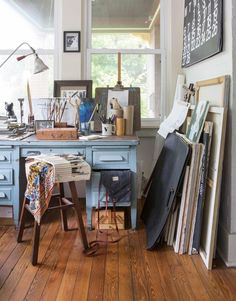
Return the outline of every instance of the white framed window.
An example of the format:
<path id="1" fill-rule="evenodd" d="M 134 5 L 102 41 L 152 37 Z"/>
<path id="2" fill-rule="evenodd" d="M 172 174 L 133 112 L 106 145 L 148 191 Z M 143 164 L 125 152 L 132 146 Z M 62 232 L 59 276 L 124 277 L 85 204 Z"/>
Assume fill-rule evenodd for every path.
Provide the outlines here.
<path id="1" fill-rule="evenodd" d="M 0 89 L 1 93 L 0 110 L 0 114 L 5 114 L 4 106 L 6 102 L 14 102 L 14 111 L 19 119 L 20 110 L 18 98 L 24 98 L 24 111 L 25 115 L 24 122 L 27 118 L 28 105 L 27 96 L 27 81 L 29 81 L 32 98 L 51 97 L 53 92 L 54 62 L 54 0 L 49 0 L 43 1 L 43 5 L 40 1 L 35 1 L 12 0 L 13 1 L 2 0 L 0 4 L 0 18 L 1 22 L 0 31 L 0 65 L 21 43 L 26 42 L 35 49 L 38 55 L 49 68 L 47 71 L 37 74 L 33 74 L 34 56 L 30 56 L 21 61 L 17 62 L 16 58 L 22 55 L 28 55 L 31 51 L 27 45 L 23 45 L 17 51 L 0 69 Z"/>
<path id="2" fill-rule="evenodd" d="M 88 31 L 86 35 L 88 37 L 87 46 L 87 77 L 93 79 L 93 90 L 97 87 L 113 87 L 117 83 L 118 75 L 118 53 L 121 53 L 121 76 L 122 84 L 126 87 L 140 87 L 141 93 L 141 110 L 142 126 L 157 126 L 164 113 L 165 81 L 165 53 L 163 31 L 164 32 L 162 6 L 162 0 L 139 1 L 133 0 L 128 1 L 104 0 L 89 0 L 87 9 L 88 21 Z"/>

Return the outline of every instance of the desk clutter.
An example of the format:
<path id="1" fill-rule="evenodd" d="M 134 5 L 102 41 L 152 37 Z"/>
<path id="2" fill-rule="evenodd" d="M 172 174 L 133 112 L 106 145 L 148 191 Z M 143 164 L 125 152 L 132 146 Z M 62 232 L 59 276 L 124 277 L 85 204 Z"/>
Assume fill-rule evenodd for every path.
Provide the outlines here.
<path id="1" fill-rule="evenodd" d="M 164 145 L 145 190 L 145 201 L 141 216 L 146 228 L 147 238 L 147 249 L 153 249 L 165 242 L 172 247 L 176 253 L 194 255 L 199 253 L 207 268 L 211 269 L 216 247 L 218 217 L 220 202 L 220 192 L 223 164 L 225 135 L 226 131 L 227 105 L 229 82 L 229 75 L 195 83 L 197 88 L 196 105 L 186 104 L 182 106 L 176 106 L 176 102 L 185 101 L 176 97 L 171 115 L 173 116 L 173 109 L 178 116 L 174 119 L 168 117 L 160 127 L 159 133 L 165 138 Z M 214 90 L 218 91 L 217 96 Z M 192 94 L 192 89 L 188 91 Z"/>

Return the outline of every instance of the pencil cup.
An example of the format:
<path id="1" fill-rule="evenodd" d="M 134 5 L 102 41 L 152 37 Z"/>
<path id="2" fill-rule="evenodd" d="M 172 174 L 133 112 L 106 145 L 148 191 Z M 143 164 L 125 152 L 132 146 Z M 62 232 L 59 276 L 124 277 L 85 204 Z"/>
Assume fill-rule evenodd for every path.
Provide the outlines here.
<path id="1" fill-rule="evenodd" d="M 124 136 L 125 130 L 125 120 L 122 118 L 116 118 L 116 135 L 119 136 Z"/>
<path id="2" fill-rule="evenodd" d="M 115 133 L 115 125 L 111 124 L 103 124 L 102 122 L 102 135 L 105 136 L 110 136 Z"/>
<path id="3" fill-rule="evenodd" d="M 90 123 L 88 122 L 81 122 L 80 125 L 80 131 L 84 136 L 85 134 L 85 136 L 90 134 Z"/>

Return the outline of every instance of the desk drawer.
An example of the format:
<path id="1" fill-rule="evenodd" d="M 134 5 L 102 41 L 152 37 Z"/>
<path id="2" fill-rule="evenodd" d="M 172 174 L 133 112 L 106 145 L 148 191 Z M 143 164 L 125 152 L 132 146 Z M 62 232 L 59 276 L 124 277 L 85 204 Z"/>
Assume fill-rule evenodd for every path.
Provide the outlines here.
<path id="1" fill-rule="evenodd" d="M 36 155 L 53 153 L 54 154 L 80 154 L 84 156 L 86 152 L 85 153 L 85 148 L 67 148 L 62 146 L 61 148 L 22 148 L 21 153 L 21 157 L 26 157 Z"/>
<path id="2" fill-rule="evenodd" d="M 118 149 L 110 150 L 104 149 L 100 149 L 98 150 L 94 150 L 92 154 L 92 164 L 93 168 L 107 169 L 111 168 L 116 169 L 129 168 L 130 154 L 129 150 L 125 149 Z"/>
<path id="3" fill-rule="evenodd" d="M 0 171 L 0 185 L 12 185 L 13 183 L 13 169 L 9 168 L 8 169 L 6 168 L 1 168 Z"/>
<path id="4" fill-rule="evenodd" d="M 12 204 L 12 200 L 13 188 L 10 188 L 0 187 L 0 205 L 10 205 Z"/>
<path id="5" fill-rule="evenodd" d="M 12 162 L 12 151 L 0 150 L 0 162 L 1 166 L 3 164 L 8 164 Z"/>

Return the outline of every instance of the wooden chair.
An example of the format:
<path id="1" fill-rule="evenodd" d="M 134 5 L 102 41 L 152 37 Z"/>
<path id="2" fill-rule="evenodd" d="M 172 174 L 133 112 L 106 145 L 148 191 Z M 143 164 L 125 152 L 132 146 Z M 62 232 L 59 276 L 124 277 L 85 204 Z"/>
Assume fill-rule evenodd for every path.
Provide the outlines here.
<path id="1" fill-rule="evenodd" d="M 66 209 L 71 208 L 69 207 L 74 207 L 77 216 L 79 228 L 82 240 L 83 245 L 85 250 L 89 248 L 88 242 L 82 217 L 82 214 L 78 198 L 76 187 L 74 181 L 70 182 L 69 181 L 69 185 L 71 193 L 72 201 L 69 200 L 64 197 L 64 190 L 63 183 L 57 183 L 59 190 L 59 195 L 58 193 L 59 201 L 59 205 L 57 206 L 50 207 L 46 210 L 52 210 L 59 209 L 61 214 L 62 228 L 63 226 L 64 231 L 70 230 L 68 228 Z M 32 265 L 36 265 L 38 260 L 38 255 L 40 236 L 40 225 L 35 220 L 34 223 L 33 241 L 32 250 Z M 26 216 L 27 211 L 33 214 L 29 206 L 29 201 L 25 197 L 22 207 L 20 221 L 19 226 L 19 230 L 17 238 L 17 243 L 22 242 L 23 233 L 25 228 Z"/>

